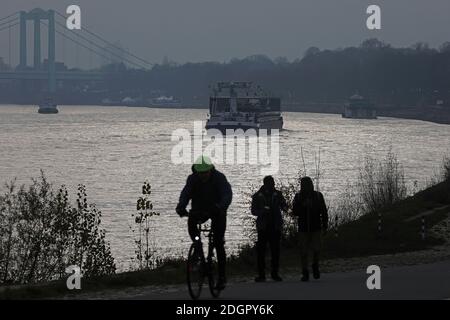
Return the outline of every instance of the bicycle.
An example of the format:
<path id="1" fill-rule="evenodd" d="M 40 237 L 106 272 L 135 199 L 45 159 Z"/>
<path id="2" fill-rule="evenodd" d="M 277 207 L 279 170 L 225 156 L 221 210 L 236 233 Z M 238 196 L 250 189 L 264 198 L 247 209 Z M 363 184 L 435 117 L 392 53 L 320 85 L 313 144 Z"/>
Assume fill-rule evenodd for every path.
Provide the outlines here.
<path id="1" fill-rule="evenodd" d="M 202 223 L 198 223 L 199 236 L 194 241 L 191 245 L 189 250 L 187 262 L 187 283 L 190 295 L 193 300 L 197 300 L 200 296 L 202 290 L 204 279 L 207 278 L 210 292 L 214 298 L 218 298 L 220 294 L 221 290 L 216 288 L 218 279 L 218 271 L 217 254 L 213 242 L 213 232 L 211 228 L 202 227 Z M 208 239 L 208 253 L 205 258 L 201 236 L 203 232 Z"/>

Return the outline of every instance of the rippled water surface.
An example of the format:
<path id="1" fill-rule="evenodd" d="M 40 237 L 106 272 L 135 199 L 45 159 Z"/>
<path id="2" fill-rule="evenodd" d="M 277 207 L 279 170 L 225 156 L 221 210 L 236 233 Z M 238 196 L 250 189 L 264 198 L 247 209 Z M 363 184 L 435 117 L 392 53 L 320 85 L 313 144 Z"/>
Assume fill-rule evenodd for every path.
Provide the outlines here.
<path id="1" fill-rule="evenodd" d="M 189 243 L 184 219 L 180 219 L 174 212 L 179 193 L 190 170 L 190 165 L 174 165 L 171 161 L 171 150 L 176 143 L 171 141 L 172 130 L 183 127 L 193 132 L 193 121 L 206 119 L 207 110 L 188 110 L 84 106 L 59 106 L 60 113 L 56 115 L 40 115 L 33 106 L 0 106 L 0 182 L 4 183 L 16 177 L 19 183 L 29 183 L 31 177 L 37 177 L 41 168 L 55 185 L 66 184 L 73 191 L 78 184 L 86 184 L 89 198 L 103 213 L 103 221 L 115 257 L 121 269 L 128 268 L 130 259 L 134 254 L 133 240 L 129 227 L 132 223 L 131 218 L 142 182 L 149 179 L 153 190 L 152 198 L 155 209 L 162 214 L 155 218 L 155 239 L 159 254 L 185 254 Z M 296 176 L 296 172 L 303 167 L 301 152 L 302 147 L 307 173 L 314 174 L 314 156 L 320 147 L 321 188 L 330 206 L 345 186 L 356 178 L 360 164 L 366 154 L 384 156 L 391 146 L 403 165 L 408 183 L 416 181 L 423 186 L 437 170 L 443 156 L 450 149 L 450 126 L 419 121 L 385 118 L 377 120 L 357 120 L 343 119 L 337 115 L 298 113 L 284 113 L 286 131 L 280 133 L 280 171 L 276 178 L 285 180 Z M 242 232 L 249 185 L 258 183 L 262 178 L 260 167 L 253 165 L 220 165 L 219 169 L 225 173 L 232 185 L 235 196 L 230 209 L 226 236 L 228 249 L 235 249 L 246 240 Z"/>

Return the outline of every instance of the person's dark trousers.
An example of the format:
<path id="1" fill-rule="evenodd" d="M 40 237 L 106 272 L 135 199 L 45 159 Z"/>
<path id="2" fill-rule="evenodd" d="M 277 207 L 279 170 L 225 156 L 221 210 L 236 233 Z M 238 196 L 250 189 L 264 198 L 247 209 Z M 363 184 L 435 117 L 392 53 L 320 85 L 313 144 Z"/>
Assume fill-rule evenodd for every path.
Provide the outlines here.
<path id="1" fill-rule="evenodd" d="M 271 252 L 271 275 L 278 275 L 279 268 L 280 250 L 280 240 L 281 236 L 280 231 L 273 229 L 265 231 L 258 230 L 258 238 L 256 247 L 257 249 L 257 258 L 258 272 L 260 277 L 265 277 L 265 259 L 267 244 L 269 244 Z"/>
<path id="2" fill-rule="evenodd" d="M 226 254 L 224 245 L 225 243 L 224 237 L 226 228 L 226 215 L 222 213 L 216 216 L 212 217 L 211 227 L 213 232 L 213 240 L 217 255 L 219 274 L 219 278 L 225 279 L 225 274 Z M 200 233 L 198 229 L 199 217 L 191 214 L 188 218 L 188 232 L 193 242 L 195 237 L 199 236 Z M 200 218 L 200 222 L 203 223 L 209 219 Z"/>
<path id="3" fill-rule="evenodd" d="M 300 232 L 300 236 L 301 262 L 303 270 L 308 270 L 308 265 L 310 252 L 312 251 L 313 265 L 318 267 L 321 247 L 321 232 L 319 231 L 317 232 Z"/>

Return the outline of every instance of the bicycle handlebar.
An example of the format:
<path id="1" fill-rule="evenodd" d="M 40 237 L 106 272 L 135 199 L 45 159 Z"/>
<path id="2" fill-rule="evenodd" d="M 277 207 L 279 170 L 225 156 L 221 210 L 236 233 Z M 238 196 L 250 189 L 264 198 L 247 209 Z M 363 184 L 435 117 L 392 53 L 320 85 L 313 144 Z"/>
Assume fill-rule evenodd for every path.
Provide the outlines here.
<path id="1" fill-rule="evenodd" d="M 198 227 L 199 232 L 208 232 L 212 233 L 212 229 L 211 227 L 207 228 L 203 227 L 202 229 L 202 223 L 198 222 L 199 229 Z M 185 210 L 183 210 L 185 211 L 181 214 L 177 212 L 178 213 L 180 217 L 188 217 L 192 210 L 189 211 Z"/>

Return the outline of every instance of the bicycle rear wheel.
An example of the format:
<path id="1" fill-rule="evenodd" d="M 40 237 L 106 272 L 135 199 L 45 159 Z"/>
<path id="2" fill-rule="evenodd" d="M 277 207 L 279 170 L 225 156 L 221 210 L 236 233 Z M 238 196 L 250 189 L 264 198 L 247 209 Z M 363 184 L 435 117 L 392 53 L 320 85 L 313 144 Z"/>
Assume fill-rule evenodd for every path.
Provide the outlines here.
<path id="1" fill-rule="evenodd" d="M 197 300 L 201 293 L 204 278 L 203 261 L 202 251 L 198 243 L 193 243 L 190 248 L 189 251 L 187 263 L 187 282 L 190 296 L 193 300 Z"/>
<path id="2" fill-rule="evenodd" d="M 218 268 L 217 255 L 216 250 L 215 248 L 211 248 L 208 257 L 208 277 L 209 287 L 211 295 L 215 298 L 219 297 L 221 290 L 216 289 L 219 277 Z"/>

